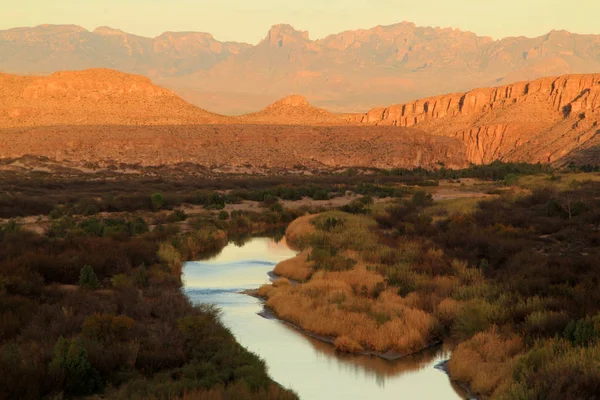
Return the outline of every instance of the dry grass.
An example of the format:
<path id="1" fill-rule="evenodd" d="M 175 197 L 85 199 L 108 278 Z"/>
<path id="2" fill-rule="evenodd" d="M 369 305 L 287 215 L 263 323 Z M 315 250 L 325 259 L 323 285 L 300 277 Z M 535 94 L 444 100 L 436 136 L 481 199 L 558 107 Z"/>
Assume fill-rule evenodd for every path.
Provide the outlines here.
<path id="1" fill-rule="evenodd" d="M 394 351 L 405 354 L 417 351 L 429 345 L 438 323 L 434 317 L 422 311 L 404 305 L 401 297 L 390 291 L 382 293 L 377 300 L 362 296 L 360 290 L 356 294 L 352 284 L 358 282 L 359 272 L 350 271 L 339 273 L 318 273 L 306 284 L 294 286 L 286 286 L 270 291 L 267 305 L 273 309 L 279 317 L 292 322 L 304 329 L 317 334 L 334 338 L 347 351 L 359 347 L 349 343 L 358 343 L 361 347 L 379 352 Z M 343 281 L 346 277 L 351 283 Z"/>
<path id="2" fill-rule="evenodd" d="M 519 178 L 518 182 L 518 186 L 530 189 L 534 189 L 546 187 L 551 187 L 560 190 L 568 190 L 570 186 L 573 182 L 586 182 L 584 181 L 600 182 L 600 173 L 568 173 L 556 175 L 557 180 L 551 180 L 551 176 L 546 174 L 524 176 Z"/>
<path id="3" fill-rule="evenodd" d="M 442 215 L 461 214 L 469 214 L 476 210 L 478 204 L 483 200 L 480 195 L 479 197 L 469 197 L 450 199 L 437 201 L 435 204 L 427 209 L 426 214 L 434 217 Z"/>
<path id="4" fill-rule="evenodd" d="M 274 270 L 275 274 L 287 278 L 297 281 L 302 282 L 306 281 L 312 274 L 314 269 L 314 262 L 308 261 L 308 255 L 310 254 L 310 250 L 305 250 L 296 257 L 283 261 L 277 264 Z"/>
<path id="5" fill-rule="evenodd" d="M 438 306 L 435 314 L 442 324 L 449 327 L 456 318 L 462 308 L 463 303 L 455 300 L 451 298 L 446 298 L 440 302 Z"/>
<path id="6" fill-rule="evenodd" d="M 307 215 L 294 220 L 287 228 L 285 234 L 287 243 L 290 247 L 298 249 L 302 249 L 306 247 L 306 243 L 304 239 L 309 235 L 315 232 L 315 227 L 310 223 L 317 215 Z"/>
<path id="7" fill-rule="evenodd" d="M 364 351 L 361 345 L 353 339 L 347 336 L 340 336 L 335 340 L 334 345 L 336 349 L 343 352 L 354 353 Z"/>
<path id="8" fill-rule="evenodd" d="M 375 222 L 372 218 L 360 215 L 353 215 L 332 211 L 320 215 L 300 218 L 289 227 L 286 236 L 293 235 L 292 241 L 297 241 L 299 237 L 307 249 L 297 257 L 278 264 L 275 270 L 275 274 L 306 283 L 298 285 L 276 284 L 262 287 L 259 291 L 260 295 L 268 298 L 267 305 L 281 318 L 291 322 L 312 333 L 333 338 L 337 349 L 347 352 L 358 352 L 364 349 L 379 352 L 395 351 L 404 355 L 426 348 L 437 335 L 439 325 L 437 319 L 431 314 L 412 306 L 414 299 L 400 297 L 395 288 L 386 289 L 385 277 L 376 272 L 378 268 L 366 267 L 380 262 L 380 254 L 388 248 L 380 244 L 376 235 L 372 230 Z M 340 249 L 336 257 L 354 260 L 354 265 L 350 270 L 336 271 L 318 270 L 319 266 L 306 260 L 312 252 L 309 243 L 318 243 L 325 248 Z M 452 290 L 453 283 L 441 277 L 433 289 L 444 294 Z M 322 230 L 315 227 L 325 226 L 318 222 L 332 218 L 344 222 L 331 230 Z M 309 221 L 314 218 L 318 218 L 314 224 Z"/>
<path id="9" fill-rule="evenodd" d="M 511 380 L 511 376 L 519 354 L 523 349 L 522 339 L 518 337 L 503 338 L 495 329 L 486 332 L 477 334 L 470 339 L 460 344 L 454 352 L 449 363 L 449 370 L 453 379 L 469 384 L 472 391 L 477 394 L 489 396 L 493 396 L 494 392 Z"/>
<path id="10" fill-rule="evenodd" d="M 273 287 L 277 288 L 280 287 L 287 286 L 291 285 L 291 282 L 286 278 L 280 278 L 273 282 Z"/>

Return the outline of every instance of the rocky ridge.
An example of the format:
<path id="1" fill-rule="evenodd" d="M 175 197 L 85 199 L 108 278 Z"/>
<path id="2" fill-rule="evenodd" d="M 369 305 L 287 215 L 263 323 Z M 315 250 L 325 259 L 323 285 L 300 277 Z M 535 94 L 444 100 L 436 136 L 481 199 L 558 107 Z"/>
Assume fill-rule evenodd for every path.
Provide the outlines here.
<path id="1" fill-rule="evenodd" d="M 477 89 L 464 93 L 449 94 L 371 110 L 367 113 L 350 116 L 350 122 L 365 124 L 388 125 L 403 127 L 415 127 L 431 134 L 457 138 L 466 143 L 468 161 L 478 164 L 491 162 L 497 159 L 511 161 L 556 162 L 577 149 L 589 146 L 589 141 L 596 138 L 600 132 L 600 74 L 591 74 L 543 78 L 529 82 L 523 82 L 492 88 Z"/>

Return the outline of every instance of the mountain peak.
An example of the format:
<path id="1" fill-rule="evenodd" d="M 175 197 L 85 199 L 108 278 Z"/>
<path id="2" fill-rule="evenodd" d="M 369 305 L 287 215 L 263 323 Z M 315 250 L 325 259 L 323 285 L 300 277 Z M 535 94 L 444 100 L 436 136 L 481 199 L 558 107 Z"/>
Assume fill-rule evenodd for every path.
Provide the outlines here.
<path id="1" fill-rule="evenodd" d="M 43 31 L 47 31 L 55 33 L 66 32 L 88 32 L 87 29 L 80 26 L 71 24 L 69 25 L 44 24 L 43 24 L 31 28 L 33 30 Z M 17 28 L 23 30 L 30 29 L 30 28 Z"/>
<path id="2" fill-rule="evenodd" d="M 287 24 L 279 24 L 272 26 L 263 42 L 268 44 L 271 47 L 285 47 L 310 40 L 308 31 L 300 31 Z"/>
<path id="3" fill-rule="evenodd" d="M 303 96 L 294 94 L 284 98 L 272 104 L 269 108 L 277 108 L 283 106 L 298 107 L 302 107 L 311 106 L 307 99 Z"/>
<path id="4" fill-rule="evenodd" d="M 124 31 L 106 26 L 101 26 L 96 28 L 93 32 L 95 34 L 107 36 L 119 36 L 127 34 Z"/>

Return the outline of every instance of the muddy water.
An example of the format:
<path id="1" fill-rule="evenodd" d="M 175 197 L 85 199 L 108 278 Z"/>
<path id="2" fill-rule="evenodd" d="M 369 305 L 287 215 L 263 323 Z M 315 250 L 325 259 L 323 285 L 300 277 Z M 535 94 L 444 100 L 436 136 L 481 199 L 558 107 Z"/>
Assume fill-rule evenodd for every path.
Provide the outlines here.
<path id="1" fill-rule="evenodd" d="M 444 373 L 433 367 L 450 356 L 448 350 L 441 347 L 428 350 L 411 357 L 392 362 L 373 357 L 344 355 L 336 352 L 331 345 L 318 341 L 300 333 L 282 322 L 263 318 L 257 314 L 264 308 L 260 300 L 238 293 L 243 290 L 256 288 L 269 281 L 269 273 L 279 261 L 293 257 L 296 253 L 287 247 L 284 241 L 278 243 L 268 238 L 255 238 L 240 247 L 230 243 L 218 256 L 208 260 L 187 263 L 184 270 L 184 291 L 194 303 L 208 303 L 215 304 L 222 309 L 222 321 L 234 334 L 238 342 L 265 360 L 271 377 L 285 387 L 293 389 L 302 399 L 311 400 L 328 399 L 457 399 L 466 398 L 465 393 L 453 385 Z"/>

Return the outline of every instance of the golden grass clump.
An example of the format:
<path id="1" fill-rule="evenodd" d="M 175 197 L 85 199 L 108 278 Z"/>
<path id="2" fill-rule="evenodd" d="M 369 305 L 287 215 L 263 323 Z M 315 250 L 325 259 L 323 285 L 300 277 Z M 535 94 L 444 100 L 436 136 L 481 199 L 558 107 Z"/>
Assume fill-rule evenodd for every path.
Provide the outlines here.
<path id="1" fill-rule="evenodd" d="M 336 272 L 320 271 L 315 273 L 313 277 L 314 280 L 326 280 L 341 281 L 348 284 L 356 294 L 366 295 L 370 297 L 374 295 L 379 284 L 380 287 L 384 282 L 384 278 L 380 275 L 372 271 L 370 271 L 363 265 L 357 265 L 354 269 L 347 271 Z"/>
<path id="2" fill-rule="evenodd" d="M 287 260 L 285 260 L 277 264 L 274 270 L 274 273 L 280 276 L 301 282 L 306 281 L 312 275 L 314 267 L 314 262 L 307 260 L 311 250 L 305 250 L 297 256 Z"/>
<path id="3" fill-rule="evenodd" d="M 420 350 L 429 344 L 437 326 L 437 319 L 423 311 L 404 306 L 397 295 L 393 298 L 391 293 L 381 295 L 378 300 L 355 295 L 350 284 L 339 280 L 333 280 L 326 274 L 319 274 L 306 284 L 278 288 L 270 295 L 267 305 L 272 308 L 279 317 L 292 322 L 304 329 L 317 334 L 334 338 L 345 336 L 365 348 L 379 352 L 394 351 L 404 354 Z"/>
<path id="4" fill-rule="evenodd" d="M 266 285 L 262 285 L 258 290 L 258 296 L 264 298 L 268 298 L 273 291 L 274 288 L 273 285 L 269 284 L 264 284 Z"/>
<path id="5" fill-rule="evenodd" d="M 281 278 L 276 280 L 275 280 L 272 285 L 276 288 L 284 286 L 288 286 L 292 284 L 291 283 L 287 278 Z"/>
<path id="6" fill-rule="evenodd" d="M 438 304 L 435 314 L 442 324 L 449 326 L 456 318 L 462 308 L 463 304 L 462 302 L 455 300 L 451 298 L 446 298 Z"/>
<path id="7" fill-rule="evenodd" d="M 296 219 L 290 223 L 286 230 L 285 234 L 287 243 L 290 247 L 298 249 L 304 249 L 307 245 L 307 237 L 315 231 L 315 227 L 311 224 L 311 220 L 313 220 L 317 215 L 307 215 Z"/>
<path id="8" fill-rule="evenodd" d="M 337 350 L 344 352 L 353 353 L 360 352 L 364 350 L 362 346 L 356 341 L 349 337 L 344 335 L 345 336 L 340 336 L 335 340 L 334 345 Z"/>
<path id="9" fill-rule="evenodd" d="M 520 353 L 523 349 L 522 339 L 516 336 L 507 338 L 502 337 L 494 328 L 486 332 L 478 333 L 470 339 L 460 344 L 453 353 L 449 363 L 449 370 L 452 377 L 460 382 L 468 383 L 474 393 L 482 395 L 493 395 L 496 390 L 510 380 L 516 362 Z"/>

